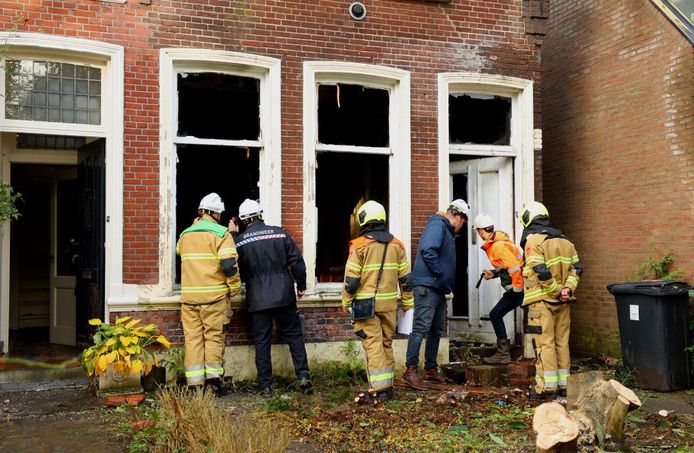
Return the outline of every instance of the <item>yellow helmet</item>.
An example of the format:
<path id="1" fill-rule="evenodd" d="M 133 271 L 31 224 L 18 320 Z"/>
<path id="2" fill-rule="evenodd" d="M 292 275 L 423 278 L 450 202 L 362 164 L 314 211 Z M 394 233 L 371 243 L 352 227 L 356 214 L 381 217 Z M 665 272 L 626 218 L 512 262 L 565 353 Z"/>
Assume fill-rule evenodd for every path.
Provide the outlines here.
<path id="1" fill-rule="evenodd" d="M 539 202 L 534 201 L 529 204 L 523 207 L 518 213 L 518 217 L 521 223 L 526 228 L 536 217 L 543 216 L 550 217 L 547 208 L 543 204 Z"/>
<path id="2" fill-rule="evenodd" d="M 364 203 L 359 209 L 357 213 L 357 217 L 358 221 L 360 227 L 371 221 L 386 221 L 386 211 L 384 207 L 379 203 L 373 200 L 369 200 Z"/>

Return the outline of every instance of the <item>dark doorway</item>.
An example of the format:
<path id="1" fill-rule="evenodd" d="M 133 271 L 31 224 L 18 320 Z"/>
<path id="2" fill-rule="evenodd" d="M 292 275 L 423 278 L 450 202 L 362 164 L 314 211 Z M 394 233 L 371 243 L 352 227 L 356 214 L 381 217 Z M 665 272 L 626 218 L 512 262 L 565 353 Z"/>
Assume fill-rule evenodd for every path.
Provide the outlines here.
<path id="1" fill-rule="evenodd" d="M 453 302 L 453 316 L 469 316 L 469 281 L 468 258 L 468 229 L 466 224 L 455 237 L 456 251 L 456 278 Z M 461 198 L 468 201 L 467 186 L 468 179 L 466 174 L 457 174 L 452 176 L 453 195 L 453 199 Z"/>

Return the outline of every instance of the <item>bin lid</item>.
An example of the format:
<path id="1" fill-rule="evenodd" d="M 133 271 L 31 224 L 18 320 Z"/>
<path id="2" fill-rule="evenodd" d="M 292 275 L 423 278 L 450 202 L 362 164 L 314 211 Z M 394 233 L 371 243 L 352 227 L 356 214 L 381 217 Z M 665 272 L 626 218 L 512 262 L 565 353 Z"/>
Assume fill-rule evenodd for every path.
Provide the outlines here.
<path id="1" fill-rule="evenodd" d="M 653 281 L 645 281 L 629 282 L 621 284 L 612 284 L 607 286 L 608 291 L 613 295 L 622 294 L 636 294 L 656 296 L 667 296 L 688 295 L 690 290 L 694 289 L 685 282 L 666 280 L 655 280 Z"/>

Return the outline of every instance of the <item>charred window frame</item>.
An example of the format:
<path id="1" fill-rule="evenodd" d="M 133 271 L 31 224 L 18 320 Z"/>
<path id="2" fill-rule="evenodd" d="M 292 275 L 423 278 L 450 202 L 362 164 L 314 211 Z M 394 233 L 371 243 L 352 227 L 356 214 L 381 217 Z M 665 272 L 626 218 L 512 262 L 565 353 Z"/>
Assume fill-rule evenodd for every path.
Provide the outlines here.
<path id="1" fill-rule="evenodd" d="M 411 203 L 410 140 L 410 85 L 409 72 L 387 67 L 347 62 L 304 62 L 304 195 L 303 250 L 308 272 L 308 293 L 318 293 L 320 299 L 339 297 L 348 248 L 348 240 L 358 229 L 352 214 L 366 198 L 376 199 L 384 205 L 388 214 L 388 229 L 405 243 L 409 256 Z M 339 217 L 345 217 L 343 222 L 335 218 L 326 226 L 326 206 L 330 207 L 331 193 L 336 188 L 351 193 L 339 195 Z M 335 244 L 328 249 L 336 253 L 325 253 L 324 244 L 327 238 Z M 336 113 L 339 99 L 339 109 L 357 111 L 356 115 L 346 112 Z M 348 133 L 334 132 L 336 125 L 345 129 Z M 357 106 L 361 103 L 370 107 L 366 109 Z M 328 134 L 322 127 L 328 125 Z"/>

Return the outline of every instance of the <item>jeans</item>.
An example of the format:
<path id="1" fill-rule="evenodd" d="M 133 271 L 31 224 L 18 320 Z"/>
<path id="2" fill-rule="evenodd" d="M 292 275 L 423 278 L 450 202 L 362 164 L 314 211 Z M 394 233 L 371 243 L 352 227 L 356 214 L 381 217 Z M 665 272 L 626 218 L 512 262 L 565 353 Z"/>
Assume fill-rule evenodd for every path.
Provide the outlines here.
<path id="1" fill-rule="evenodd" d="M 282 335 L 289 346 L 297 378 L 309 377 L 309 371 L 300 316 L 296 304 L 280 307 L 250 313 L 253 328 L 256 356 L 255 360 L 258 374 L 258 384 L 261 389 L 270 388 L 272 381 L 271 345 L 273 320 L 277 323 Z"/>
<path id="2" fill-rule="evenodd" d="M 520 306 L 523 300 L 523 292 L 515 292 L 511 290 L 506 292 L 491 311 L 490 316 L 491 322 L 495 332 L 497 339 L 507 339 L 507 334 L 503 318 L 506 314 L 512 311 L 517 307 Z"/>
<path id="3" fill-rule="evenodd" d="M 425 369 L 433 369 L 438 368 L 437 357 L 440 339 L 445 326 L 446 301 L 444 292 L 423 286 L 414 287 L 414 296 L 415 302 L 413 328 L 408 340 L 406 359 L 406 367 L 418 366 L 419 360 L 419 354 L 423 337 L 427 337 L 425 349 Z"/>

